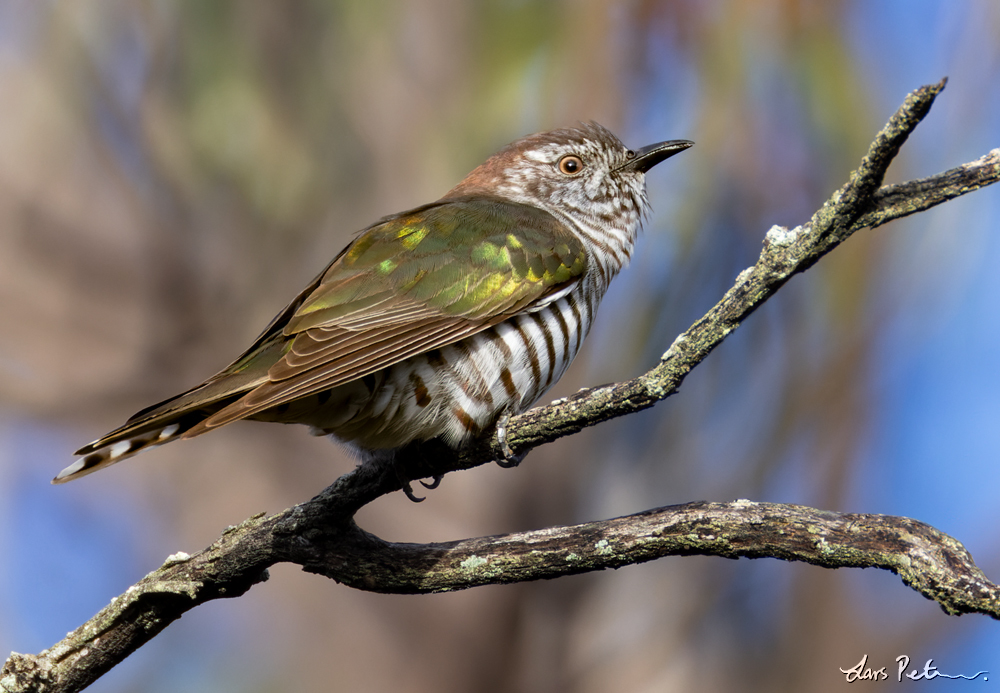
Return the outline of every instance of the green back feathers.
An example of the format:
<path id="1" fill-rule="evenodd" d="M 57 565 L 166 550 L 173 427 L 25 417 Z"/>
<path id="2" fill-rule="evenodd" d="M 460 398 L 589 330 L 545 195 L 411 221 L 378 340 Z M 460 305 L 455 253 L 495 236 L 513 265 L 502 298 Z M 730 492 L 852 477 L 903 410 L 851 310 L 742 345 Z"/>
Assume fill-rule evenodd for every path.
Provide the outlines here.
<path id="1" fill-rule="evenodd" d="M 323 274 L 320 283 L 285 325 L 284 332 L 288 336 L 325 324 L 335 323 L 356 313 L 379 312 L 401 299 L 408 299 L 440 314 L 476 320 L 502 312 L 518 310 L 557 287 L 580 277 L 587 263 L 582 243 L 545 210 L 496 199 L 457 199 L 394 217 L 366 230 Z"/>

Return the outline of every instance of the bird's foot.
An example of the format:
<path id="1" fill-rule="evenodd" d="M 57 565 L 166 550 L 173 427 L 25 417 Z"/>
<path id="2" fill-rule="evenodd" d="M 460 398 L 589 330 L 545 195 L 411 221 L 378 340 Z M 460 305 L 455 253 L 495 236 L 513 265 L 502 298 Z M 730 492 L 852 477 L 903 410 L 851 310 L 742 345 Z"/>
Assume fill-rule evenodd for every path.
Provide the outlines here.
<path id="1" fill-rule="evenodd" d="M 507 441 L 507 424 L 510 418 L 510 413 L 505 411 L 501 414 L 496 427 L 499 451 L 503 458 L 494 460 L 498 466 L 505 469 L 513 468 L 518 466 L 524 458 L 526 453 L 518 454 L 514 453 Z"/>
<path id="2" fill-rule="evenodd" d="M 391 460 L 392 467 L 401 489 L 412 502 L 422 502 L 426 497 L 415 496 L 411 482 L 417 480 L 425 489 L 432 490 L 438 488 L 443 480 L 443 474 L 434 474 L 429 476 L 430 480 L 424 480 L 429 477 L 413 479 L 414 472 L 420 473 L 418 470 L 426 470 L 426 457 L 433 454 L 434 441 L 427 441 L 409 446 L 405 449 L 395 450 Z"/>

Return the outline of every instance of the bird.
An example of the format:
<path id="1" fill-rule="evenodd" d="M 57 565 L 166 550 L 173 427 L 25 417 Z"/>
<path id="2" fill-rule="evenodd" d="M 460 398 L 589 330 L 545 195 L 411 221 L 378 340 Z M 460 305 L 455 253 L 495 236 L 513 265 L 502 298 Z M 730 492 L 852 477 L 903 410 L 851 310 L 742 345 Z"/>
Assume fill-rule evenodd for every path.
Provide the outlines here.
<path id="1" fill-rule="evenodd" d="M 271 322 L 238 359 L 197 386 L 134 414 L 126 423 L 76 451 L 79 458 L 53 478 L 53 484 L 74 480 L 159 445 L 195 437 L 242 419 L 309 425 L 315 434 L 328 435 L 352 448 L 364 462 L 390 461 L 401 448 L 435 439 L 454 449 L 530 407 L 558 380 L 578 353 L 611 280 L 627 265 L 649 207 L 644 176 L 653 166 L 693 145 L 689 140 L 669 140 L 631 151 L 609 130 L 593 121 L 519 138 L 492 155 L 439 200 L 383 218 L 364 229 Z"/>

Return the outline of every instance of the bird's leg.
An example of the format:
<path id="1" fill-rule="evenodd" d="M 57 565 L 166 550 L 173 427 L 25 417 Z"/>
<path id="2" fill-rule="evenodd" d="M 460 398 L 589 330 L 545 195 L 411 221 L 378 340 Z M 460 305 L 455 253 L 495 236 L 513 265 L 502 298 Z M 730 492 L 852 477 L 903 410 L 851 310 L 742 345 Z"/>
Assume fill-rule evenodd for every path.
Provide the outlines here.
<path id="1" fill-rule="evenodd" d="M 424 501 L 426 497 L 420 497 L 416 496 L 411 485 L 411 482 L 405 472 L 405 464 L 401 464 L 399 457 L 399 450 L 392 452 L 389 456 L 382 458 L 381 461 L 390 465 L 392 471 L 400 485 L 400 487 L 408 499 L 416 503 Z"/>
<path id="2" fill-rule="evenodd" d="M 509 445 L 507 441 L 506 428 L 510 418 L 510 412 L 505 410 L 501 414 L 497 422 L 496 428 L 499 450 L 503 458 L 494 460 L 498 466 L 506 469 L 516 467 L 521 463 L 526 453 L 516 454 Z"/>
<path id="3" fill-rule="evenodd" d="M 436 449 L 435 445 L 441 446 L 440 442 L 432 439 L 408 445 L 394 451 L 391 460 L 392 465 L 401 489 L 412 502 L 422 502 L 426 498 L 415 496 L 410 481 L 424 472 L 430 471 L 428 464 Z M 443 474 L 430 474 L 425 477 L 416 479 L 425 488 L 431 490 L 436 489 L 440 484 L 443 478 Z M 428 476 L 432 481 L 424 481 Z"/>

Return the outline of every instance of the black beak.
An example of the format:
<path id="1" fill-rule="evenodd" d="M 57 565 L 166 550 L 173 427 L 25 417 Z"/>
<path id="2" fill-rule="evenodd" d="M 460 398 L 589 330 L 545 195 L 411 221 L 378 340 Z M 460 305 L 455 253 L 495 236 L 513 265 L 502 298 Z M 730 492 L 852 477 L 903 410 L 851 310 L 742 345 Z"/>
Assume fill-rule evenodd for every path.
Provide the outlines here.
<path id="1" fill-rule="evenodd" d="M 619 170 L 629 168 L 644 173 L 660 162 L 693 146 L 694 142 L 686 140 L 672 140 L 647 146 L 635 151 L 626 163 L 619 167 Z"/>

